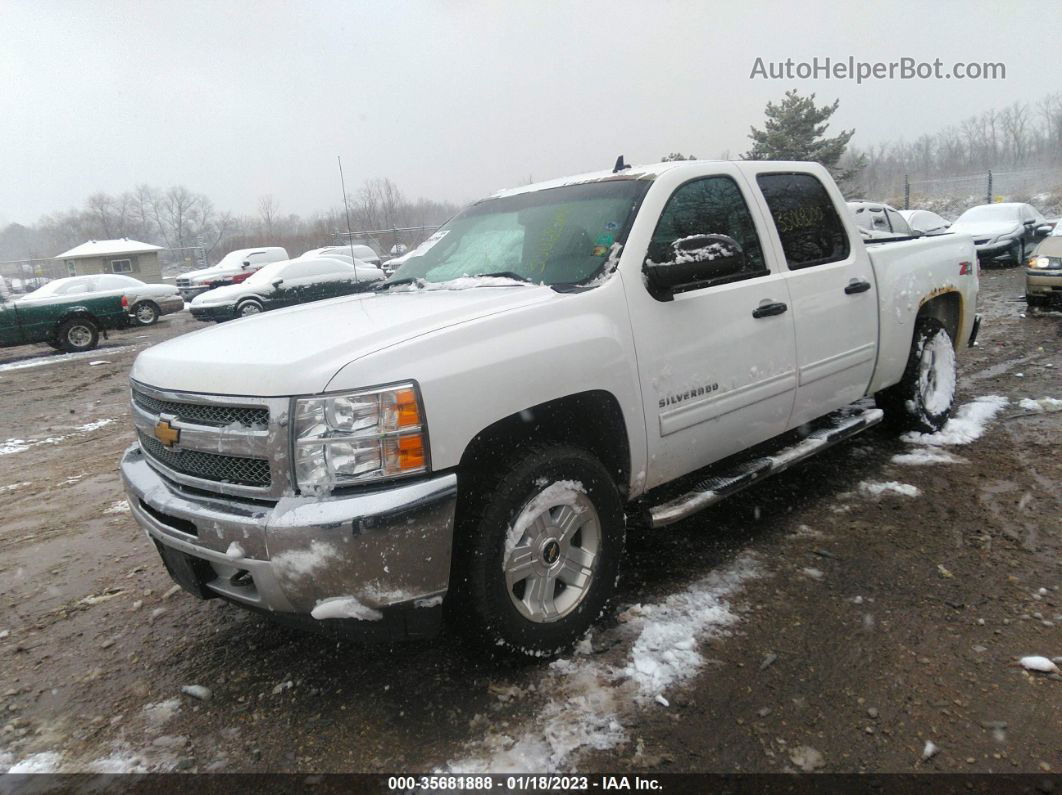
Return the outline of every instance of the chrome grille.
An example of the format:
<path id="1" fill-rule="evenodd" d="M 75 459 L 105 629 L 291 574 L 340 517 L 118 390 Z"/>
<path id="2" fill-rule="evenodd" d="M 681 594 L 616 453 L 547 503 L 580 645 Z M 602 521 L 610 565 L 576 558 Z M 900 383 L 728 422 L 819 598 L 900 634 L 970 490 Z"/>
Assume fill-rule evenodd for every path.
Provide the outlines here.
<path id="1" fill-rule="evenodd" d="M 146 453 L 166 467 L 184 475 L 213 481 L 259 487 L 269 487 L 271 483 L 270 465 L 268 460 L 215 454 L 192 450 L 170 450 L 155 439 L 142 432 L 138 432 L 140 444 Z"/>
<path id="2" fill-rule="evenodd" d="M 178 278 L 176 281 L 176 285 L 179 287 L 187 287 L 191 285 L 191 280 L 187 278 Z"/>
<path id="3" fill-rule="evenodd" d="M 186 422 L 222 427 L 235 423 L 249 428 L 257 426 L 264 427 L 268 424 L 269 416 L 268 407 L 243 407 L 224 404 L 201 404 L 161 400 L 141 392 L 134 387 L 132 395 L 134 402 L 146 411 L 155 414 L 170 414 Z"/>

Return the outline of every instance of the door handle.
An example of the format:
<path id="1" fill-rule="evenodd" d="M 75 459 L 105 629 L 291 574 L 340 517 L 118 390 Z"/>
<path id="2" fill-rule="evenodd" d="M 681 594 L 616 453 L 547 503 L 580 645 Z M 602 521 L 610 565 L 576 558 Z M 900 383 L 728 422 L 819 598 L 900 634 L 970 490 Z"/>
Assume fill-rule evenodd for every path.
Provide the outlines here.
<path id="1" fill-rule="evenodd" d="M 777 302 L 762 305 L 753 310 L 752 315 L 755 318 L 759 318 L 781 314 L 787 311 L 788 306 L 784 303 Z"/>
<path id="2" fill-rule="evenodd" d="M 844 292 L 850 295 L 864 292 L 871 289 L 871 285 L 868 281 L 862 280 L 850 282 L 844 289 Z"/>

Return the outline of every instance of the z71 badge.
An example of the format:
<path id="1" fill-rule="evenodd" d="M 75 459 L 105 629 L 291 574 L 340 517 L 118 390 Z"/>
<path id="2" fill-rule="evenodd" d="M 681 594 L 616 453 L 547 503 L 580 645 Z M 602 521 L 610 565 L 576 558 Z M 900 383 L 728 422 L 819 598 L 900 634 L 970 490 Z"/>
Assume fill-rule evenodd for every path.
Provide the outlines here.
<path id="1" fill-rule="evenodd" d="M 710 385 L 698 386 L 682 393 L 662 396 L 659 400 L 659 408 L 664 408 L 681 403 L 692 398 L 708 394 L 717 391 L 719 387 L 718 383 L 708 384 Z"/>

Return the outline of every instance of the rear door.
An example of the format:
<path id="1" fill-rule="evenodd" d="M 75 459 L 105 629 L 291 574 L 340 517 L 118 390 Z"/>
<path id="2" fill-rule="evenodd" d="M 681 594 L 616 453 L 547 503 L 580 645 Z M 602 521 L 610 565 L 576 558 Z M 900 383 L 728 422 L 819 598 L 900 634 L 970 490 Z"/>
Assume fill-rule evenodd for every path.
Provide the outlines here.
<path id="1" fill-rule="evenodd" d="M 837 209 L 845 205 L 832 181 L 828 184 L 813 172 L 772 172 L 765 168 L 754 176 L 774 226 L 772 241 L 785 259 L 796 334 L 796 359 L 798 378 L 795 406 L 788 426 L 795 427 L 863 397 L 870 383 L 877 352 L 878 328 L 878 297 L 869 257 L 850 222 L 846 225 Z"/>
<path id="2" fill-rule="evenodd" d="M 649 489 L 781 433 L 791 412 L 796 383 L 793 317 L 783 268 L 763 242 L 764 226 L 751 212 L 749 190 L 733 166 L 713 164 L 718 170 L 673 186 L 660 177 L 648 195 L 639 216 L 658 220 L 647 244 L 644 235 L 631 235 L 628 246 L 641 239 L 642 281 L 626 286 L 637 353 L 649 449 L 653 451 L 645 477 Z M 670 266 L 669 252 L 681 250 L 683 241 L 702 235 L 724 235 L 736 241 L 744 255 L 745 267 L 738 275 L 662 298 L 652 293 L 646 275 L 651 269 Z M 666 202 L 658 216 L 653 210 L 666 196 Z"/>

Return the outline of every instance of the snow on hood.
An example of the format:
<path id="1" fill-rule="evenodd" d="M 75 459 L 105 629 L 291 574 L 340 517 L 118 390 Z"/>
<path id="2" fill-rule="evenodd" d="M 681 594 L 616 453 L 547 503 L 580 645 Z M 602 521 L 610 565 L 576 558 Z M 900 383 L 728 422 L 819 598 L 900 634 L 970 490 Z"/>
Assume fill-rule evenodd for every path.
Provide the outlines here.
<path id="1" fill-rule="evenodd" d="M 952 224 L 948 232 L 968 234 L 975 237 L 993 236 L 993 237 L 1018 231 L 1021 225 L 1013 221 L 989 221 L 970 221 Z"/>
<path id="2" fill-rule="evenodd" d="M 245 318 L 173 338 L 143 351 L 134 362 L 131 376 L 136 381 L 162 389 L 208 393 L 268 397 L 321 392 L 337 371 L 359 358 L 431 332 L 550 299 L 558 294 L 547 287 L 526 285 L 519 288 L 507 287 L 361 294 L 312 303 Z"/>

